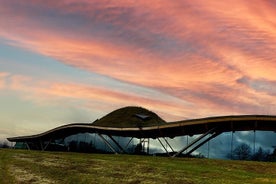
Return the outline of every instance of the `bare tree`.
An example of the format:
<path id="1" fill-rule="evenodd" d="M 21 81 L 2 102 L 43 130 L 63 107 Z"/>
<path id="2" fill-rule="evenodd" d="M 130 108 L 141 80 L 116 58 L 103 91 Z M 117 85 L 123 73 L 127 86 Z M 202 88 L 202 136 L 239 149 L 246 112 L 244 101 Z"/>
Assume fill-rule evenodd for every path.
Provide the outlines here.
<path id="1" fill-rule="evenodd" d="M 269 150 L 263 150 L 263 148 L 261 147 L 259 147 L 258 151 L 252 155 L 252 160 L 259 161 L 268 161 L 271 159 L 269 158 L 271 154 Z"/>
<path id="2" fill-rule="evenodd" d="M 251 149 L 249 145 L 244 143 L 243 143 L 239 145 L 233 150 L 233 159 L 244 160 L 250 160 L 251 158 Z"/>

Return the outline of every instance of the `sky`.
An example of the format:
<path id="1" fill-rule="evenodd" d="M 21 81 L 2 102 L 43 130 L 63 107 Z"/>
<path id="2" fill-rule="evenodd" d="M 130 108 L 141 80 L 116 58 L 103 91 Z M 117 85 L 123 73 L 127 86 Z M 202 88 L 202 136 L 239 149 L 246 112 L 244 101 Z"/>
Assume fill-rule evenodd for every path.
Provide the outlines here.
<path id="1" fill-rule="evenodd" d="M 213 0 L 176 1 L 164 0 L 143 1 L 125 0 L 109 1 L 105 0 L 47 0 L 0 0 L 0 139 L 12 136 L 36 134 L 64 124 L 79 122 L 91 122 L 118 108 L 126 106 L 141 106 L 155 112 L 168 122 L 177 120 L 216 116 L 246 114 L 276 115 L 276 1 L 246 0 L 217 1 Z"/>

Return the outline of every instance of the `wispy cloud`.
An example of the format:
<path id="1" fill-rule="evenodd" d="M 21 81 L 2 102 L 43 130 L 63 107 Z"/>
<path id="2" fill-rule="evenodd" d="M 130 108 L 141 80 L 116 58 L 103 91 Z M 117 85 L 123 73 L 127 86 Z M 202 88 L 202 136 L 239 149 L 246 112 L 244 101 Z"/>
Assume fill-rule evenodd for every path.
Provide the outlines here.
<path id="1" fill-rule="evenodd" d="M 55 59 L 68 65 L 104 75 L 123 82 L 156 90 L 180 100 L 180 105 L 175 101 L 169 103 L 163 99 L 151 99 L 132 94 L 114 91 L 111 86 L 108 90 L 97 87 L 57 83 L 49 85 L 49 89 L 35 89 L 40 93 L 58 97 L 100 100 L 104 102 L 120 105 L 139 104 L 149 107 L 169 109 L 169 114 L 191 118 L 199 116 L 245 113 L 263 113 L 267 111 L 275 113 L 270 107 L 276 105 L 274 93 L 276 65 L 276 31 L 275 27 L 276 5 L 270 1 L 257 1 L 251 2 L 237 0 L 232 3 L 227 3 L 219 1 L 206 1 L 198 0 L 193 2 L 183 1 L 153 1 L 149 2 L 117 1 L 112 2 L 98 1 L 39 1 L 1 1 L 0 36 L 5 39 L 7 43 L 31 50 Z M 264 106 L 268 106 L 269 110 L 265 110 Z M 18 90 L 25 89 L 22 85 Z M 75 91 L 72 95 L 71 91 Z"/>
<path id="2" fill-rule="evenodd" d="M 180 114 L 179 110 L 184 104 L 179 102 L 172 98 L 166 99 L 160 99 L 148 96 L 141 96 L 138 94 L 133 94 L 129 92 L 118 91 L 114 89 L 110 89 L 102 87 L 92 86 L 88 84 L 78 84 L 70 82 L 66 83 L 62 83 L 55 81 L 50 81 L 38 79 L 33 78 L 29 76 L 15 75 L 3 75 L 2 81 L 8 81 L 7 85 L 3 86 L 3 90 L 8 90 L 18 92 L 19 97 L 24 100 L 30 101 L 40 106 L 43 105 L 63 106 L 80 105 L 76 108 L 87 109 L 92 107 L 97 108 L 103 106 L 108 109 L 101 109 L 105 111 L 110 111 L 116 108 L 124 106 L 134 105 L 139 106 L 143 106 L 150 109 L 154 109 L 162 115 L 165 114 L 168 109 L 176 112 L 171 117 L 175 119 Z M 92 105 L 96 104 L 100 106 Z M 186 106 L 190 106 L 187 103 Z"/>
<path id="3" fill-rule="evenodd" d="M 4 89 L 6 86 L 6 79 L 5 81 L 6 78 L 9 74 L 5 72 L 0 72 L 0 89 Z"/>

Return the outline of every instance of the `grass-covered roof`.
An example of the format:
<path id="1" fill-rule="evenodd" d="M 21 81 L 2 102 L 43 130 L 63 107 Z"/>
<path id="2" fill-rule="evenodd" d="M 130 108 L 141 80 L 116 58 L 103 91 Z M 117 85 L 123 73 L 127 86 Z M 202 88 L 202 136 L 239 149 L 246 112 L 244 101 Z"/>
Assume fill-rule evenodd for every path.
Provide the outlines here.
<path id="1" fill-rule="evenodd" d="M 155 113 L 141 107 L 135 107 L 129 106 L 131 107 L 126 107 L 118 109 L 110 113 L 98 120 L 93 123 L 93 125 L 105 127 L 127 128 L 140 127 L 144 127 L 161 125 L 167 123 L 156 114 Z"/>

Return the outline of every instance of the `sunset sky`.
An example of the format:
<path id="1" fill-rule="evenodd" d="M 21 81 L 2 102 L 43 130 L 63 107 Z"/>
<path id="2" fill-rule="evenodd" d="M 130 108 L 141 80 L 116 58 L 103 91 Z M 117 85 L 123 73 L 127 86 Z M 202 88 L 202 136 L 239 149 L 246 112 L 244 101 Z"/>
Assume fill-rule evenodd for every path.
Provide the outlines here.
<path id="1" fill-rule="evenodd" d="M 157 113 L 167 121 L 226 115 L 249 114 L 276 115 L 276 1 L 248 0 L 215 1 L 195 0 L 191 1 L 169 0 L 136 1 L 74 0 L 0 0 L 0 139 L 12 136 L 35 134 L 60 125 L 76 122 L 91 122 L 115 109 L 126 106 L 142 106 Z"/>

